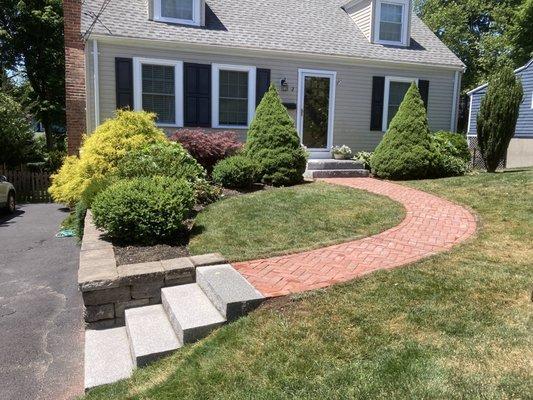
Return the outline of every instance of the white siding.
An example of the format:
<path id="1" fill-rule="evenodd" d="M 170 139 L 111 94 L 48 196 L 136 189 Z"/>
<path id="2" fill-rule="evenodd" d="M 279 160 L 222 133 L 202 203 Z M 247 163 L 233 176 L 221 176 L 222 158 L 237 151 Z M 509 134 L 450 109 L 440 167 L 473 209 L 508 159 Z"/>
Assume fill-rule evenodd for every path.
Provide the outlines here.
<path id="1" fill-rule="evenodd" d="M 281 59 L 237 56 L 224 54 L 189 52 L 165 49 L 158 49 L 153 46 L 148 47 L 107 44 L 99 40 L 100 112 L 100 122 L 113 116 L 115 108 L 115 57 L 142 57 L 180 60 L 185 62 L 202 63 L 217 63 L 255 66 L 270 69 L 272 81 L 278 88 L 281 78 L 287 78 L 289 90 L 280 94 L 284 102 L 296 103 L 298 87 L 298 68 L 337 71 L 337 81 L 333 145 L 348 144 L 354 151 L 373 150 L 382 138 L 382 132 L 370 131 L 372 76 L 396 76 L 413 77 L 430 81 L 429 94 L 429 108 L 428 112 L 430 128 L 434 131 L 441 130 L 449 130 L 452 113 L 454 78 L 454 71 L 432 67 L 387 67 L 327 62 L 299 61 L 295 59 Z M 88 104 L 93 100 L 91 91 L 88 96 Z M 88 125 L 89 131 L 93 130 L 94 122 Z"/>
<path id="2" fill-rule="evenodd" d="M 346 10 L 350 16 L 359 28 L 369 41 L 371 41 L 372 23 L 372 4 L 373 4 L 371 0 L 364 0 Z"/>

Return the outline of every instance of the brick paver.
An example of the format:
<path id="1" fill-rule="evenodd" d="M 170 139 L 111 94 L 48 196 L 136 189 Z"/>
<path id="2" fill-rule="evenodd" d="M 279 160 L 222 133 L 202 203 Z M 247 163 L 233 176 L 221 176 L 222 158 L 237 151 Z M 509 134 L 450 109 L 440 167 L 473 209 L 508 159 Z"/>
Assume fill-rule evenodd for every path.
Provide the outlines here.
<path id="1" fill-rule="evenodd" d="M 397 226 L 374 236 L 310 251 L 265 259 L 236 263 L 235 267 L 253 285 L 267 297 L 280 296 L 325 287 L 350 280 L 377 270 L 395 268 L 448 249 L 472 236 L 476 230 L 476 221 L 474 216 L 463 207 L 430 194 L 390 182 L 367 178 L 336 178 L 323 181 L 355 188 L 386 196 L 403 204 L 406 210 L 406 218 Z"/>

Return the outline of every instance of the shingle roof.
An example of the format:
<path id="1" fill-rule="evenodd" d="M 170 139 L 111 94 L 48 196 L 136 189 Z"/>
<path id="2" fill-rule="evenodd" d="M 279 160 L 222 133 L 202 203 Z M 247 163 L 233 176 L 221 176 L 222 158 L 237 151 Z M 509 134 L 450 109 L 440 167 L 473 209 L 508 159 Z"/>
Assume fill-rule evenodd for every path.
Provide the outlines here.
<path id="1" fill-rule="evenodd" d="M 93 34 L 121 37 L 151 39 L 195 44 L 212 45 L 340 56 L 368 59 L 431 64 L 462 67 L 462 63 L 429 29 L 419 18 L 413 15 L 412 22 L 412 39 L 410 48 L 402 48 L 370 43 L 342 7 L 348 0 L 207 0 L 206 26 L 202 28 L 149 21 L 147 1 L 153 0 L 85 0 L 82 11 L 82 34 L 89 28 L 93 20 L 92 16 L 98 13 L 104 2 L 109 2 L 99 20 L 92 29 Z"/>

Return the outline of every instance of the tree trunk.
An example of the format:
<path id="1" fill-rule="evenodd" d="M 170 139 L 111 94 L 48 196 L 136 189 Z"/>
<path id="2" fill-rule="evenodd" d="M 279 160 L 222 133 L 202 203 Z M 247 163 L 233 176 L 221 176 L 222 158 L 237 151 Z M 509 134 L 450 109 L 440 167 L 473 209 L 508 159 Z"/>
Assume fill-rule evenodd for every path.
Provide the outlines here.
<path id="1" fill-rule="evenodd" d="M 46 144 L 47 150 L 52 150 L 54 147 L 54 139 L 52 131 L 52 124 L 50 120 L 47 116 L 43 116 L 41 121 L 43 125 L 45 132 Z"/>

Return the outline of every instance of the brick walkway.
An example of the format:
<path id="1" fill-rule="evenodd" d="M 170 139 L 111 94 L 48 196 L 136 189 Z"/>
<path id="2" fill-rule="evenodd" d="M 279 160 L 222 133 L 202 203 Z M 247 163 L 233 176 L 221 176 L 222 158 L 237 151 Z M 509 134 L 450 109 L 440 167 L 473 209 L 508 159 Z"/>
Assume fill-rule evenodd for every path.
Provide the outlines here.
<path id="1" fill-rule="evenodd" d="M 406 210 L 406 218 L 397 226 L 374 236 L 324 248 L 290 255 L 237 263 L 233 266 L 267 297 L 280 296 L 329 286 L 336 283 L 344 282 L 380 269 L 389 269 L 407 264 L 448 249 L 472 236 L 476 229 L 475 217 L 463 207 L 430 194 L 389 182 L 366 178 L 337 178 L 322 180 L 327 182 L 351 187 L 386 196 L 403 204 Z"/>

